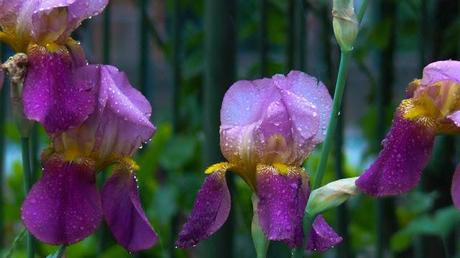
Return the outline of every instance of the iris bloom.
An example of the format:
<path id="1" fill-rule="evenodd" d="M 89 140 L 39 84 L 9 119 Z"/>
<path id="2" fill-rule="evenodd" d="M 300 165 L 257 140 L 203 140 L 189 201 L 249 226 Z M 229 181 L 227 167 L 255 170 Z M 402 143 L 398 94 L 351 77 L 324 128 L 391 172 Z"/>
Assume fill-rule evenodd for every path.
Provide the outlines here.
<path id="1" fill-rule="evenodd" d="M 96 0 L 80 0 L 30 1 L 9 0 L 0 2 L 0 38 L 17 51 L 24 52 L 28 55 L 28 65 L 22 95 L 22 101 L 25 118 L 39 122 L 44 126 L 51 139 L 52 144 L 42 155 L 43 174 L 28 194 L 22 206 L 22 220 L 29 231 L 38 239 L 49 244 L 71 244 L 81 240 L 94 232 L 104 216 L 116 240 L 129 251 L 137 251 L 151 247 L 157 240 L 157 236 L 146 217 L 140 203 L 135 172 L 137 165 L 131 158 L 137 149 L 153 135 L 155 128 L 150 121 L 151 107 L 146 98 L 130 84 L 126 76 L 116 68 L 108 65 L 88 65 L 80 46 L 70 38 L 70 33 L 85 19 L 102 11 L 108 1 Z M 96 173 L 113 164 L 113 172 L 99 193 L 96 184 Z"/>
<path id="2" fill-rule="evenodd" d="M 186 223 L 179 234 L 176 245 L 183 248 L 192 247 L 218 230 L 225 222 L 230 212 L 231 200 L 225 177 L 226 171 L 230 170 L 236 173 L 246 182 L 256 195 L 255 210 L 262 230 L 268 239 L 283 241 L 292 247 L 300 247 L 304 245 L 302 220 L 309 193 L 308 178 L 301 165 L 313 148 L 324 139 L 327 123 L 331 109 L 331 98 L 325 86 L 314 78 L 300 72 L 294 71 L 285 76 L 276 74 L 273 78 L 250 81 L 239 81 L 232 85 L 225 95 L 221 110 L 220 144 L 222 153 L 227 161 L 210 166 L 205 172 L 208 176 L 197 195 L 195 203 Z M 307 247 L 311 250 L 325 250 L 341 241 L 341 237 L 337 235 L 320 215 L 314 223 Z"/>
<path id="3" fill-rule="evenodd" d="M 403 100 L 395 114 L 392 126 L 383 143 L 383 149 L 376 160 L 371 166 L 357 181 L 357 186 L 366 193 L 373 196 L 381 196 L 394 195 L 406 192 L 415 187 L 421 176 L 422 171 L 429 161 L 436 134 L 451 134 L 460 132 L 460 62 L 451 60 L 432 63 L 425 67 L 423 73 L 423 79 L 410 82 L 407 92 L 408 98 Z M 460 169 L 457 168 L 452 181 L 452 198 L 456 207 L 460 209 Z"/>

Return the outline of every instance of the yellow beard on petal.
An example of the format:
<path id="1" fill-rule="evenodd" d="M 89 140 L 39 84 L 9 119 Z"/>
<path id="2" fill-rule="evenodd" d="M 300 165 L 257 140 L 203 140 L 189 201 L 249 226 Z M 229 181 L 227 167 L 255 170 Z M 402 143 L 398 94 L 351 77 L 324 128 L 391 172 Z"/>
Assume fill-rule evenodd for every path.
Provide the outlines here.
<path id="1" fill-rule="evenodd" d="M 405 119 L 416 121 L 426 127 L 434 129 L 439 133 L 445 133 L 449 134 L 454 133 L 459 133 L 460 131 L 452 122 L 447 119 L 448 115 L 460 109 L 460 85 L 453 82 L 444 81 L 420 88 L 420 80 L 411 83 L 410 87 L 416 88 L 413 98 L 406 99 L 401 102 L 399 109 Z"/>

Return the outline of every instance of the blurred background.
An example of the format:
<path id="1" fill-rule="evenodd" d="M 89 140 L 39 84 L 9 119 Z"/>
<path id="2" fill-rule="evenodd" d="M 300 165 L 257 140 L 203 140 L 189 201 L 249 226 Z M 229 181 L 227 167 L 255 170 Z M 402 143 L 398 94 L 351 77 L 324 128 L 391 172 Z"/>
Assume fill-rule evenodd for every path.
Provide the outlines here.
<path id="1" fill-rule="evenodd" d="M 239 178 L 229 175 L 232 193 L 232 213 L 226 225 L 213 237 L 191 250 L 175 249 L 175 238 L 192 207 L 194 198 L 204 178 L 203 170 L 209 165 L 221 160 L 218 135 L 220 103 L 226 90 L 235 80 L 268 77 L 295 69 L 301 70 L 321 79 L 333 94 L 339 53 L 332 30 L 331 15 L 331 1 L 310 0 L 111 0 L 109 6 L 102 14 L 87 21 L 74 35 L 83 45 L 91 63 L 111 63 L 126 72 L 131 82 L 145 94 L 153 106 L 152 119 L 158 129 L 152 141 L 139 152 L 136 159 L 142 168 L 138 172 L 142 202 L 149 218 L 161 239 L 152 250 L 131 254 L 116 244 L 106 226 L 102 225 L 94 235 L 68 248 L 66 257 L 146 257 L 253 258 L 255 254 L 250 234 L 252 216 L 251 191 Z M 424 65 L 437 60 L 460 58 L 460 0 L 372 0 L 369 5 L 355 49 L 333 153 L 330 157 L 325 181 L 358 175 L 374 160 L 391 121 L 394 110 L 404 96 L 405 88 L 412 79 L 420 78 Z M 417 189 L 398 197 L 376 200 L 363 196 L 357 196 L 338 208 L 325 214 L 336 230 L 345 238 L 335 249 L 313 257 L 460 257 L 460 213 L 451 206 L 450 184 L 455 165 L 460 159 L 460 140 L 450 136 L 438 137 L 430 164 L 424 172 L 422 182 Z M 7 87 L 3 88 L 0 104 L 0 254 L 12 257 L 25 257 L 25 239 L 21 237 L 20 206 L 24 198 L 19 136 L 10 115 Z M 35 178 L 40 176 L 39 154 L 49 141 L 39 126 L 34 129 L 33 146 Z M 283 243 L 271 242 L 268 258 L 290 257 L 290 251 Z M 315 151 L 304 164 L 311 174 L 316 170 L 319 154 Z M 40 243 L 37 256 L 44 257 L 57 248 Z M 1 50 L 3 61 L 13 53 L 3 46 Z M 107 173 L 100 173 L 97 178 L 102 182 Z M 355 0 L 356 9 L 361 1 Z"/>

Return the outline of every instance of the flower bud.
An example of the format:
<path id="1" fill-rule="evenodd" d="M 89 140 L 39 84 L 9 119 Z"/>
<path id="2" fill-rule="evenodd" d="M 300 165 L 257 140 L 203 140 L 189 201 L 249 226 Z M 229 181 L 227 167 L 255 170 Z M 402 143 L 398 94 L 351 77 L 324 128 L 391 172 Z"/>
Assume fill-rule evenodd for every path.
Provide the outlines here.
<path id="1" fill-rule="evenodd" d="M 333 19 L 333 27 L 335 36 L 338 43 L 342 51 L 351 51 L 352 49 L 359 30 L 359 26 L 356 14 L 355 14 L 352 0 L 334 0 L 332 13 Z"/>
<path id="2" fill-rule="evenodd" d="M 353 178 L 349 178 L 337 180 L 330 183 L 311 192 L 307 205 L 306 210 L 309 215 L 313 216 L 329 209 L 334 208 L 338 206 L 359 192 L 355 184 L 357 177 Z"/>

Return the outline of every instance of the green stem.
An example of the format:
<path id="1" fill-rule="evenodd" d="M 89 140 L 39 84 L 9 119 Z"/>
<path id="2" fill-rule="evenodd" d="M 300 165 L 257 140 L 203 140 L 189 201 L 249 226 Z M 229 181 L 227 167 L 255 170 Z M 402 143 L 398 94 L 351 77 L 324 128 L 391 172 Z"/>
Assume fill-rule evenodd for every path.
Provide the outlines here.
<path id="1" fill-rule="evenodd" d="M 4 172 L 5 150 L 5 135 L 7 112 L 6 107 L 8 93 L 4 84 L 4 89 L 0 93 L 0 232 L 3 232 L 4 226 L 4 210 L 5 212 L 4 205 Z M 5 60 L 5 54 L 6 50 L 3 44 L 0 47 L 0 52 L 1 60 Z M 0 250 L 3 249 L 4 235 L 0 233 Z"/>
<path id="2" fill-rule="evenodd" d="M 320 160 L 320 163 L 314 179 L 312 190 L 313 190 L 321 186 L 322 181 L 327 163 L 328 156 L 330 152 L 337 125 L 338 118 L 340 114 L 340 110 L 347 77 L 348 67 L 352 51 L 347 51 L 341 50 L 338 74 L 335 89 L 332 110 L 328 126 L 325 140 L 323 144 Z M 312 224 L 314 221 L 315 217 L 310 217 L 305 211 L 304 221 L 304 235 L 308 238 L 310 233 Z M 358 13 L 358 22 L 361 22 L 363 18 L 368 5 L 368 0 L 364 0 Z M 297 249 L 293 250 L 292 257 L 295 258 L 302 258 L 305 251 Z"/>
<path id="3" fill-rule="evenodd" d="M 317 188 L 321 186 L 322 181 L 326 167 L 329 153 L 331 149 L 337 123 L 340 112 L 341 104 L 345 87 L 349 63 L 351 55 L 351 51 L 342 51 L 340 57 L 340 61 L 338 75 L 336 83 L 331 116 L 330 118 L 326 136 L 322 149 L 320 161 L 319 166 L 316 172 L 312 190 Z"/>
<path id="4" fill-rule="evenodd" d="M 29 191 L 33 183 L 32 173 L 31 168 L 30 145 L 30 141 L 29 137 L 22 137 L 21 139 L 22 157 L 23 168 L 24 180 L 24 184 L 26 195 Z M 35 245 L 33 236 L 29 233 L 27 236 L 27 257 L 29 258 L 33 258 L 34 256 L 35 250 Z"/>
<path id="5" fill-rule="evenodd" d="M 14 239 L 7 252 L 4 257 L 5 258 L 11 258 L 13 254 L 14 251 L 26 233 L 27 231 L 24 227 Z"/>
<path id="6" fill-rule="evenodd" d="M 56 254 L 55 258 L 62 258 L 64 254 L 66 249 L 66 245 L 61 245 Z"/>

